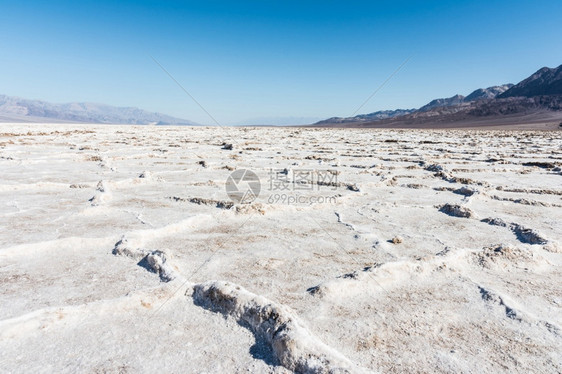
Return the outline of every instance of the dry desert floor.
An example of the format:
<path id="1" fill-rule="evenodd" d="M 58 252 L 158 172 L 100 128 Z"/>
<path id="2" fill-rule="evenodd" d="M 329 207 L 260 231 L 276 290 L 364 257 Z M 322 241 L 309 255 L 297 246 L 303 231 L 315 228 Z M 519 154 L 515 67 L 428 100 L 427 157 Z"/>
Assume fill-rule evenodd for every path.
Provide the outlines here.
<path id="1" fill-rule="evenodd" d="M 264 128 L 226 128 L 30 124 L 2 124 L 0 132 L 0 373 L 126 373 L 149 372 L 184 373 L 255 373 L 482 372 L 561 373 L 562 369 L 562 131 L 466 131 Z M 250 170 L 260 178 L 236 180 L 228 186 L 245 195 L 246 203 L 231 201 L 224 184 L 236 170 Z"/>

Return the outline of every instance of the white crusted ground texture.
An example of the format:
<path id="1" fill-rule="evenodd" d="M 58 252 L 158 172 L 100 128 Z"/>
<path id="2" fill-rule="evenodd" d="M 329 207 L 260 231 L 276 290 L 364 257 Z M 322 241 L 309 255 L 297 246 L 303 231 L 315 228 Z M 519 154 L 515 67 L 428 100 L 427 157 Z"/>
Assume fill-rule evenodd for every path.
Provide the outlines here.
<path id="1" fill-rule="evenodd" d="M 545 132 L 165 127 L 33 124 L 3 124 L 0 128 L 0 354 L 0 373 L 41 372 L 134 373 L 141 372 L 204 373 L 252 373 L 483 372 L 562 373 L 562 132 Z M 225 191 L 225 181 L 235 169 L 252 169 L 262 181 L 259 197 L 251 204 L 232 204 Z"/>

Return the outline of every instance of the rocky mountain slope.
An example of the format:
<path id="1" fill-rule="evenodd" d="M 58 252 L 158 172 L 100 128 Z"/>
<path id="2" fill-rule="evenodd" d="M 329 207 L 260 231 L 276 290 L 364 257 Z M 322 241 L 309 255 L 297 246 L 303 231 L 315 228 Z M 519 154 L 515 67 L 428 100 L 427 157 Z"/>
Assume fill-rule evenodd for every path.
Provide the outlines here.
<path id="1" fill-rule="evenodd" d="M 481 88 L 474 91 L 465 98 L 465 101 L 472 101 L 484 99 L 491 99 L 503 93 L 512 87 L 513 87 L 513 84 L 507 84 L 503 85 L 490 87 L 483 89 Z"/>
<path id="2" fill-rule="evenodd" d="M 524 96 L 525 97 L 531 97 L 541 95 L 562 95 L 562 64 L 558 68 L 551 68 L 543 67 L 534 74 L 529 77 L 500 95 L 499 96 L 500 98 Z"/>

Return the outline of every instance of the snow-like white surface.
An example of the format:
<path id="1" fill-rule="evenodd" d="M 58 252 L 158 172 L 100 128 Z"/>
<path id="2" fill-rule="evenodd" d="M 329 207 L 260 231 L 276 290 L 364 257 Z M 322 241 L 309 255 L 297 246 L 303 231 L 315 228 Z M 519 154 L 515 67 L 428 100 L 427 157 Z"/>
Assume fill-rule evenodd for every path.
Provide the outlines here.
<path id="1" fill-rule="evenodd" d="M 0 126 L 0 372 L 160 372 L 183 373 L 308 371 L 313 372 L 562 372 L 562 173 L 562 132 L 430 131 L 327 129 L 217 128 L 51 125 L 7 125 Z M 255 203 L 229 206 L 224 184 L 232 170 L 243 168 L 252 170 L 261 178 L 261 192 Z M 283 170 L 289 180 L 307 170 L 338 172 L 332 184 L 312 186 L 288 183 L 286 191 L 270 189 L 270 169 Z M 223 149 L 223 143 L 233 144 L 233 150 Z"/>

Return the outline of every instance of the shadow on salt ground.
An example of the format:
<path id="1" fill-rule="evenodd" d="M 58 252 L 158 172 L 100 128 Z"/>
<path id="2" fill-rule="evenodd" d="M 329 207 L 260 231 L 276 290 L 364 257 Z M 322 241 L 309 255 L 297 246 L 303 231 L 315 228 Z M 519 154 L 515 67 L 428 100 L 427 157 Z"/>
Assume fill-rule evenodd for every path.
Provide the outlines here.
<path id="1" fill-rule="evenodd" d="M 273 366 L 282 366 L 276 356 L 271 345 L 266 338 L 257 333 L 253 331 L 252 327 L 247 323 L 243 321 L 237 321 L 237 324 L 250 331 L 254 337 L 255 343 L 250 347 L 249 352 L 253 358 L 264 361 L 267 364 Z M 195 305 L 211 311 L 215 313 L 221 313 L 219 309 L 211 307 L 205 303 L 194 299 L 193 301 Z M 223 316 L 226 320 L 228 317 L 223 314 Z"/>
<path id="2" fill-rule="evenodd" d="M 265 338 L 257 336 L 254 332 L 255 341 L 254 345 L 251 346 L 249 352 L 254 359 L 263 360 L 267 364 L 273 366 L 281 366 L 277 359 L 270 344 L 266 340 Z M 240 324 L 242 326 L 249 329 L 251 332 L 251 329 L 247 326 Z"/>

